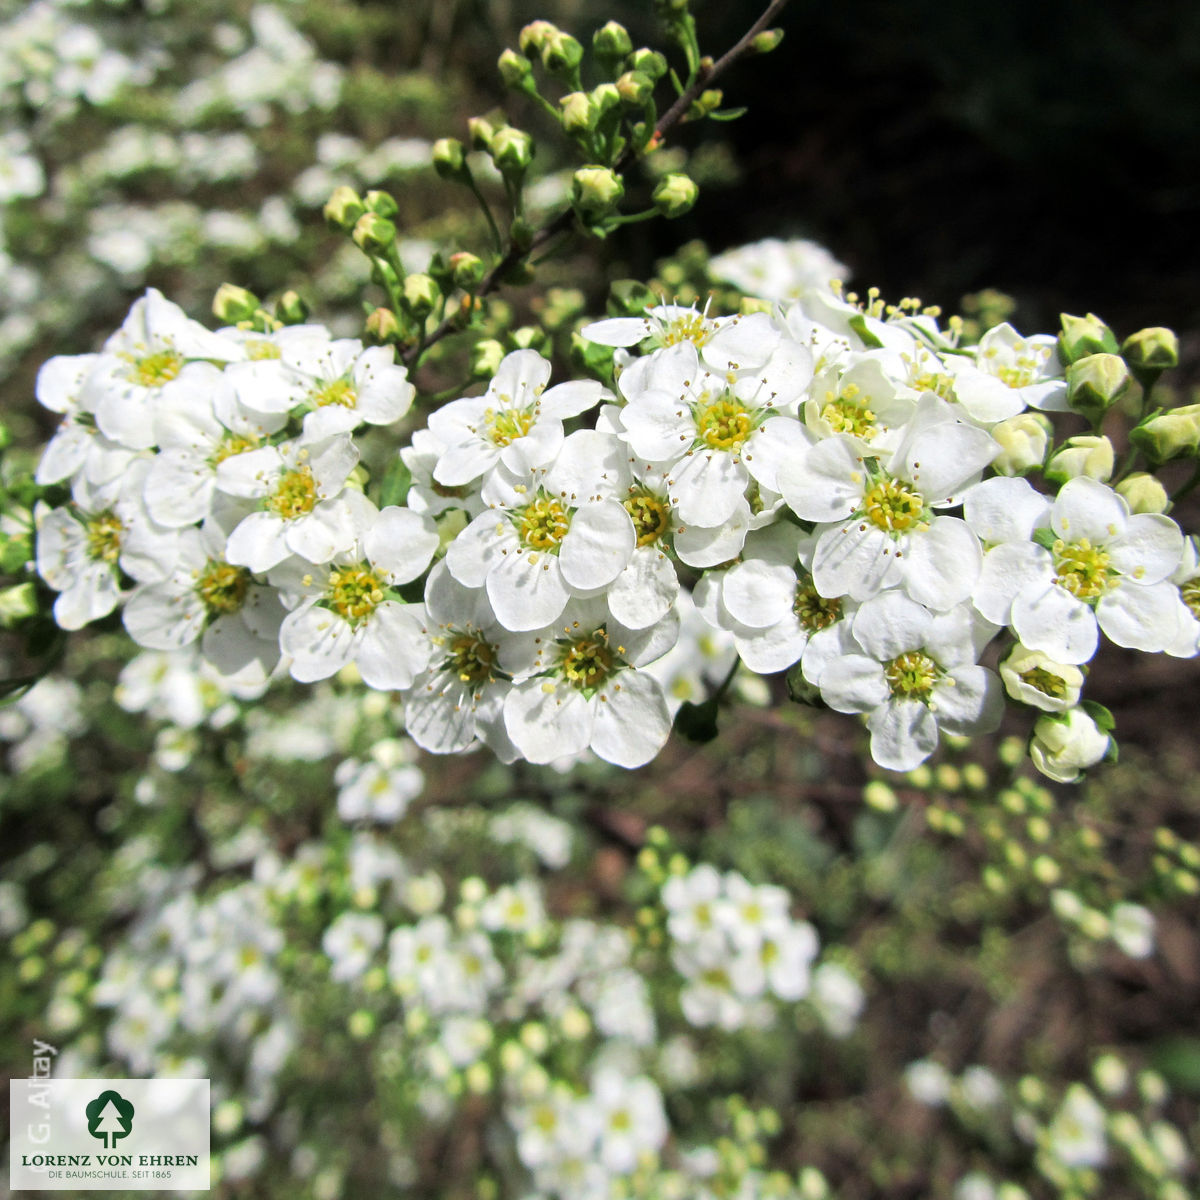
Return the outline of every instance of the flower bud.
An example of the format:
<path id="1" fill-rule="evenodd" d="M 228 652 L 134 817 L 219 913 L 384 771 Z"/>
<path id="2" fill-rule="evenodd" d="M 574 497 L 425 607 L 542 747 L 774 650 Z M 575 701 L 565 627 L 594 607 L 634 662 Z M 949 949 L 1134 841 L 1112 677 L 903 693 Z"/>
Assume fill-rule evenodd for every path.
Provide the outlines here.
<path id="1" fill-rule="evenodd" d="M 1081 708 L 1074 708 L 1064 713 L 1043 716 L 1035 723 L 1030 750 L 1030 756 L 1038 772 L 1057 782 L 1068 783 L 1077 781 L 1084 770 L 1098 763 L 1108 753 L 1111 742 L 1111 736 L 1099 727 L 1094 719 Z"/>
<path id="2" fill-rule="evenodd" d="M 365 252 L 371 254 L 384 252 L 394 245 L 397 230 L 391 221 L 374 213 L 365 212 L 354 225 L 352 236 L 355 243 Z"/>
<path id="3" fill-rule="evenodd" d="M 633 51 L 632 42 L 626 28 L 614 20 L 610 20 L 593 34 L 593 51 L 603 62 L 617 63 Z"/>
<path id="4" fill-rule="evenodd" d="M 373 190 L 366 193 L 365 202 L 367 210 L 383 217 L 390 219 L 396 216 L 399 210 L 399 206 L 395 200 L 389 193 L 379 190 Z"/>
<path id="5" fill-rule="evenodd" d="M 472 347 L 470 361 L 472 378 L 490 378 L 495 375 L 505 355 L 505 348 L 500 342 L 494 339 L 485 339 L 478 342 Z"/>
<path id="6" fill-rule="evenodd" d="M 990 465 L 999 474 L 1010 476 L 1021 475 L 1040 468 L 1043 464 L 1053 431 L 1052 423 L 1043 413 L 1030 411 L 1022 413 L 997 423 L 991 430 L 992 435 L 1002 448 L 1000 455 Z"/>
<path id="7" fill-rule="evenodd" d="M 562 111 L 560 117 L 563 128 L 569 134 L 589 133 L 595 126 L 599 114 L 590 96 L 583 92 L 572 92 L 562 97 L 559 102 Z"/>
<path id="8" fill-rule="evenodd" d="M 1200 404 L 1192 404 L 1168 410 L 1151 417 L 1140 424 L 1130 432 L 1130 440 L 1154 466 L 1176 458 L 1200 455 Z"/>
<path id="9" fill-rule="evenodd" d="M 1113 446 L 1107 437 L 1095 435 L 1079 435 L 1071 438 L 1051 456 L 1044 473 L 1047 480 L 1063 485 L 1069 480 L 1083 475 L 1104 483 L 1111 477 L 1115 459 Z"/>
<path id="10" fill-rule="evenodd" d="M 1114 486 L 1117 493 L 1124 498 L 1132 513 L 1141 513 L 1164 514 L 1170 506 L 1170 498 L 1164 486 L 1155 476 L 1145 473 L 1133 473 Z"/>
<path id="11" fill-rule="evenodd" d="M 285 325 L 294 325 L 301 324 L 308 320 L 311 313 L 311 307 L 296 290 L 288 290 L 279 297 L 275 305 L 275 315 L 278 320 Z"/>
<path id="12" fill-rule="evenodd" d="M 327 223 L 332 229 L 349 232 L 366 209 L 361 198 L 353 188 L 346 186 L 340 186 L 335 189 L 322 211 Z"/>
<path id="13" fill-rule="evenodd" d="M 1083 672 L 1076 666 L 1057 663 L 1044 653 L 1029 649 L 1018 642 L 999 666 L 999 672 L 1009 695 L 1016 700 L 1047 712 L 1062 712 L 1072 708 L 1078 703 L 1084 680 Z"/>
<path id="14" fill-rule="evenodd" d="M 529 59 L 511 49 L 505 49 L 500 57 L 497 64 L 502 80 L 507 87 L 523 91 L 532 79 L 532 64 Z"/>
<path id="15" fill-rule="evenodd" d="M 751 43 L 751 51 L 758 54 L 770 53 L 780 45 L 784 36 L 784 31 L 780 28 L 774 28 L 762 32 L 755 36 Z"/>
<path id="16" fill-rule="evenodd" d="M 528 55 L 532 52 L 540 52 L 548 37 L 559 34 L 558 28 L 546 20 L 535 20 L 523 28 L 519 35 L 518 43 L 522 54 Z"/>
<path id="17" fill-rule="evenodd" d="M 605 166 L 586 166 L 575 171 L 572 182 L 572 203 L 585 219 L 592 220 L 608 214 L 614 210 L 624 195 L 624 187 L 620 176 Z"/>
<path id="18" fill-rule="evenodd" d="M 649 75 L 639 71 L 626 71 L 616 82 L 616 88 L 622 103 L 631 108 L 643 108 L 651 98 L 654 90 L 654 82 Z"/>
<path id="19" fill-rule="evenodd" d="M 489 150 L 497 168 L 505 175 L 518 176 L 524 173 L 530 164 L 533 156 L 533 140 L 529 134 L 512 126 L 505 125 L 495 131 Z"/>
<path id="20" fill-rule="evenodd" d="M 250 321 L 261 306 L 258 298 L 248 290 L 229 283 L 224 283 L 218 289 L 213 299 L 212 310 L 217 319 L 226 325 L 235 325 L 243 321 Z"/>
<path id="21" fill-rule="evenodd" d="M 469 252 L 457 252 L 451 256 L 449 263 L 451 270 L 454 285 L 468 291 L 473 290 L 481 281 L 485 272 L 484 262 L 477 256 Z"/>
<path id="22" fill-rule="evenodd" d="M 1068 401 L 1073 409 L 1088 419 L 1094 426 L 1098 425 L 1105 412 L 1129 389 L 1131 378 L 1125 363 L 1119 355 L 1110 353 L 1097 353 L 1077 359 L 1066 370 Z"/>
<path id="23" fill-rule="evenodd" d="M 410 274 L 405 279 L 403 285 L 403 294 L 405 305 L 413 315 L 419 318 L 428 315 L 440 297 L 440 293 L 434 280 L 428 274 Z"/>
<path id="24" fill-rule="evenodd" d="M 35 615 L 38 611 L 35 585 L 31 582 L 23 582 L 0 591 L 0 628 L 12 629 L 20 622 Z"/>
<path id="25" fill-rule="evenodd" d="M 1065 363 L 1070 364 L 1087 356 L 1098 353 L 1116 354 L 1120 351 L 1115 336 L 1106 324 L 1094 314 L 1089 314 L 1085 317 L 1078 317 L 1063 313 L 1061 317 L 1062 327 L 1059 336 L 1060 354 Z"/>
<path id="26" fill-rule="evenodd" d="M 492 140 L 495 133 L 495 127 L 490 120 L 484 117 L 473 117 L 468 120 L 468 131 L 472 148 L 476 150 L 484 150 L 490 152 Z"/>
<path id="27" fill-rule="evenodd" d="M 707 116 L 712 112 L 719 108 L 723 100 L 723 92 L 719 89 L 705 89 L 693 103 L 688 113 L 692 119 L 699 119 Z"/>
<path id="28" fill-rule="evenodd" d="M 669 68 L 665 57 L 659 52 L 646 48 L 641 48 L 633 52 L 628 64 L 630 69 L 648 76 L 651 80 L 656 81 L 666 75 Z"/>
<path id="29" fill-rule="evenodd" d="M 443 137 L 434 142 L 432 149 L 433 164 L 440 177 L 450 180 L 456 180 L 462 178 L 466 172 L 465 149 L 461 141 L 455 138 Z"/>
<path id="30" fill-rule="evenodd" d="M 698 196 L 698 186 L 687 174 L 672 172 L 663 176 L 656 186 L 652 194 L 652 200 L 659 213 L 668 218 L 677 218 L 687 213 L 694 205 Z"/>
<path id="31" fill-rule="evenodd" d="M 620 95 L 615 85 L 610 82 L 604 82 L 596 86 L 589 95 L 599 115 L 605 115 L 620 103 Z"/>
<path id="32" fill-rule="evenodd" d="M 1151 327 L 1132 333 L 1122 344 L 1120 353 L 1140 383 L 1143 376 L 1154 376 L 1178 365 L 1179 355 L 1177 335 L 1169 328 Z"/>
<path id="33" fill-rule="evenodd" d="M 583 56 L 583 47 L 574 37 L 556 29 L 553 34 L 547 37 L 541 49 L 541 60 L 546 70 L 552 74 L 561 75 L 570 75 L 578 68 Z"/>
<path id="34" fill-rule="evenodd" d="M 366 321 L 366 331 L 370 340 L 379 344 L 397 344 L 403 336 L 403 330 L 395 313 L 390 309 L 383 307 L 377 307 L 368 317 Z"/>

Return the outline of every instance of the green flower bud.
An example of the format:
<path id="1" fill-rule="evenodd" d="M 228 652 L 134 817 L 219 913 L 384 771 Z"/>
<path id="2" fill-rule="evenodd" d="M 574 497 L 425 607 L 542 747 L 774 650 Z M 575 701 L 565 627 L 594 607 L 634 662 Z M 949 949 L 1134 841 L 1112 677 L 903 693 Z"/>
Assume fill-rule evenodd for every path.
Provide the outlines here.
<path id="1" fill-rule="evenodd" d="M 1141 383 L 1143 376 L 1154 377 L 1163 371 L 1177 366 L 1179 359 L 1178 338 L 1171 329 L 1160 327 L 1153 327 L 1138 331 L 1130 335 L 1121 346 L 1120 353 Z"/>
<path id="2" fill-rule="evenodd" d="M 1068 439 L 1066 443 L 1052 455 L 1045 469 L 1045 478 L 1061 485 L 1072 479 L 1082 475 L 1105 483 L 1111 476 L 1115 460 L 1113 446 L 1107 437 L 1095 435 L 1079 435 Z"/>
<path id="3" fill-rule="evenodd" d="M 754 53 L 761 54 L 770 53 L 780 45 L 784 36 L 784 31 L 780 28 L 774 28 L 762 32 L 755 36 L 751 43 L 751 49 Z"/>
<path id="4" fill-rule="evenodd" d="M 561 120 L 563 128 L 569 134 L 587 133 L 594 129 L 600 115 L 590 96 L 583 92 L 571 92 L 561 98 L 559 102 L 561 110 Z"/>
<path id="5" fill-rule="evenodd" d="M 1119 355 L 1108 353 L 1096 353 L 1076 360 L 1067 367 L 1068 400 L 1072 408 L 1088 419 L 1095 427 L 1107 411 L 1129 388 L 1131 380 L 1126 364 Z"/>
<path id="6" fill-rule="evenodd" d="M 353 229 L 352 237 L 356 245 L 369 254 L 382 253 L 394 245 L 396 234 L 395 225 L 386 218 L 369 211 L 360 216 Z"/>
<path id="7" fill-rule="evenodd" d="M 559 33 L 558 28 L 546 20 L 536 20 L 523 28 L 519 35 L 518 43 L 522 54 L 529 55 L 531 51 L 540 53 L 548 38 Z"/>
<path id="8" fill-rule="evenodd" d="M 621 97 L 614 83 L 604 82 L 595 87 L 590 94 L 593 103 L 599 115 L 603 116 L 619 105 Z"/>
<path id="9" fill-rule="evenodd" d="M 629 35 L 624 26 L 614 20 L 610 20 L 603 26 L 595 31 L 593 38 L 593 49 L 598 56 L 609 59 L 622 59 L 632 52 L 633 46 Z"/>
<path id="10" fill-rule="evenodd" d="M 1110 735 L 1099 728 L 1091 716 L 1081 708 L 1074 708 L 1064 713 L 1042 716 L 1035 724 L 1029 753 L 1034 765 L 1039 772 L 1053 780 L 1064 783 L 1075 782 L 1080 779 L 1083 771 L 1101 761 L 1108 752 L 1111 744 Z"/>
<path id="11" fill-rule="evenodd" d="M 213 299 L 212 310 L 217 319 L 226 325 L 236 325 L 241 322 L 251 320 L 260 307 L 260 300 L 248 290 L 229 283 L 224 283 L 218 289 Z"/>
<path id="12" fill-rule="evenodd" d="M 281 295 L 275 304 L 275 317 L 285 325 L 295 325 L 304 323 L 311 314 L 311 307 L 295 290 L 288 290 Z"/>
<path id="13" fill-rule="evenodd" d="M 529 59 L 511 49 L 506 49 L 501 55 L 498 61 L 498 69 L 504 84 L 513 89 L 524 90 L 532 79 L 532 64 Z"/>
<path id="14" fill-rule="evenodd" d="M 1085 317 L 1078 317 L 1063 313 L 1061 317 L 1062 328 L 1059 335 L 1060 355 L 1065 363 L 1070 364 L 1084 357 L 1098 353 L 1118 353 L 1118 344 L 1114 334 L 1102 320 L 1093 314 L 1089 314 Z"/>
<path id="15" fill-rule="evenodd" d="M 574 37 L 556 29 L 553 35 L 548 35 L 541 49 L 541 60 L 546 70 L 552 74 L 569 76 L 578 68 L 583 56 L 583 47 Z"/>
<path id="16" fill-rule="evenodd" d="M 340 186 L 335 189 L 322 211 L 327 223 L 332 229 L 349 232 L 365 211 L 365 206 L 361 198 L 355 190 L 347 186 Z"/>
<path id="17" fill-rule="evenodd" d="M 491 145 L 495 132 L 495 127 L 489 119 L 484 117 L 473 117 L 468 120 L 468 130 L 472 149 L 491 151 Z"/>
<path id="18" fill-rule="evenodd" d="M 461 179 L 466 172 L 465 149 L 462 142 L 455 138 L 444 137 L 436 140 L 432 148 L 432 159 L 437 173 L 443 178 L 451 180 Z"/>
<path id="19" fill-rule="evenodd" d="M 645 106 L 652 97 L 654 89 L 654 80 L 648 75 L 639 71 L 626 71 L 616 82 L 616 89 L 623 104 L 634 109 L 639 109 Z"/>
<path id="20" fill-rule="evenodd" d="M 594 220 L 613 212 L 625 193 L 621 177 L 610 169 L 602 166 L 586 166 L 575 171 L 572 182 L 572 203 L 585 220 Z"/>
<path id="21" fill-rule="evenodd" d="M 999 666 L 999 672 L 1009 695 L 1016 700 L 1047 712 L 1062 712 L 1074 707 L 1078 702 L 1085 676 L 1077 666 L 1057 663 L 1044 653 L 1027 648 L 1018 642 Z"/>
<path id="22" fill-rule="evenodd" d="M 1154 466 L 1176 458 L 1200 455 L 1200 404 L 1192 404 L 1171 409 L 1151 417 L 1140 424 L 1131 431 L 1130 440 L 1147 458 Z"/>
<path id="23" fill-rule="evenodd" d="M 469 291 L 478 286 L 485 272 L 485 265 L 479 257 L 469 252 L 458 252 L 451 256 L 450 261 L 453 283 L 459 287 Z"/>
<path id="24" fill-rule="evenodd" d="M 628 64 L 630 69 L 645 75 L 655 82 L 667 74 L 669 68 L 665 57 L 660 53 L 647 48 L 641 48 L 633 52 Z"/>
<path id="25" fill-rule="evenodd" d="M 31 582 L 25 582 L 0 590 L 0 627 L 10 629 L 22 621 L 37 614 L 37 599 L 35 585 Z"/>
<path id="26" fill-rule="evenodd" d="M 1041 412 L 1026 412 L 997 423 L 991 430 L 993 438 L 999 443 L 1002 449 L 1000 454 L 991 465 L 998 474 L 1009 476 L 1023 475 L 1042 466 L 1054 431 L 1051 421 Z"/>
<path id="27" fill-rule="evenodd" d="M 533 155 L 533 140 L 529 134 L 514 127 L 505 125 L 496 130 L 491 141 L 490 152 L 497 168 L 506 175 L 518 176 L 524 173 L 530 165 Z"/>
<path id="28" fill-rule="evenodd" d="M 1115 485 L 1115 489 L 1126 501 L 1132 513 L 1164 514 L 1170 506 L 1170 498 L 1164 486 L 1155 476 L 1145 473 L 1133 473 Z"/>
<path id="29" fill-rule="evenodd" d="M 372 190 L 367 193 L 365 199 L 366 209 L 378 215 L 390 219 L 396 216 L 399 210 L 399 206 L 395 200 L 389 193 L 379 190 Z"/>
<path id="30" fill-rule="evenodd" d="M 694 205 L 698 196 L 698 186 L 687 174 L 672 172 L 663 176 L 654 189 L 652 199 L 657 210 L 665 217 L 673 219 L 686 214 Z"/>
<path id="31" fill-rule="evenodd" d="M 366 323 L 366 331 L 370 340 L 379 344 L 396 344 L 403 338 L 403 330 L 395 313 L 390 309 L 383 307 L 377 307 L 368 317 Z"/>
<path id="32" fill-rule="evenodd" d="M 490 378 L 495 375 L 505 355 L 505 348 L 500 342 L 494 339 L 485 339 L 476 343 L 471 350 L 471 374 L 473 378 Z"/>
<path id="33" fill-rule="evenodd" d="M 403 295 L 405 304 L 412 314 L 419 318 L 428 315 L 440 297 L 440 292 L 434 280 L 428 274 L 410 274 L 405 279 L 403 285 Z"/>
<path id="34" fill-rule="evenodd" d="M 699 119 L 704 117 L 719 108 L 723 101 L 723 92 L 719 89 L 705 89 L 693 103 L 688 113 L 692 119 Z"/>

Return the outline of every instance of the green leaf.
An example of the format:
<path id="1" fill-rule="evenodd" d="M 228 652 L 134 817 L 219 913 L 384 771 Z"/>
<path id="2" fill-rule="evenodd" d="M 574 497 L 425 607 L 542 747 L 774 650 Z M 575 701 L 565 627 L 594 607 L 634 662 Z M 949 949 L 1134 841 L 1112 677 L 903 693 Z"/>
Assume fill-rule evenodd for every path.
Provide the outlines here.
<path id="1" fill-rule="evenodd" d="M 868 329 L 865 314 L 857 313 L 849 319 L 849 325 L 868 349 L 883 349 L 883 344 L 877 336 Z"/>
<path id="2" fill-rule="evenodd" d="M 684 738 L 695 743 L 705 743 L 714 740 L 718 736 L 717 703 L 715 697 L 700 704 L 685 701 L 676 715 L 673 728 Z"/>
<path id="3" fill-rule="evenodd" d="M 1043 527 L 1035 530 L 1033 534 L 1033 541 L 1038 545 L 1048 550 L 1052 550 L 1055 543 L 1058 539 L 1057 536 L 1051 528 Z"/>
<path id="4" fill-rule="evenodd" d="M 1159 1040 L 1150 1050 L 1150 1062 L 1167 1080 L 1172 1086 L 1195 1095 L 1200 1095 L 1200 1038 L 1180 1035 Z"/>
<path id="5" fill-rule="evenodd" d="M 713 120 L 727 122 L 736 120 L 746 113 L 749 109 L 745 106 L 735 108 L 715 110 L 708 114 L 709 118 Z"/>
<path id="6" fill-rule="evenodd" d="M 401 457 L 397 454 L 385 472 L 381 488 L 379 503 L 381 507 L 404 504 L 412 483 L 411 472 Z"/>

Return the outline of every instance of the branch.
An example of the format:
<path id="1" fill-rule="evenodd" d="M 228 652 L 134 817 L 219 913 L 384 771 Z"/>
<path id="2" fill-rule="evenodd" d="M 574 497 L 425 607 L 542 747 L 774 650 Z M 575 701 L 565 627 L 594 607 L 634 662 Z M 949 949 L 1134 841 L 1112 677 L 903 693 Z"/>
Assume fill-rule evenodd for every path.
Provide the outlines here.
<path id="1" fill-rule="evenodd" d="M 717 60 L 707 65 L 703 61 L 694 80 L 657 122 L 652 142 L 657 145 L 677 125 L 683 121 L 692 104 L 709 85 L 748 52 L 755 37 L 766 29 L 786 4 L 788 0 L 770 0 L 767 8 L 739 41 Z M 528 256 L 558 235 L 571 229 L 574 217 L 574 210 L 568 207 L 537 230 L 528 245 L 522 248 L 512 243 L 498 262 L 487 273 L 473 294 L 477 297 L 483 297 L 496 290 L 505 275 Z M 427 349 L 455 330 L 456 322 L 453 316 L 446 316 L 422 342 L 404 351 L 400 356 L 403 364 L 411 368 Z M 631 144 L 618 157 L 613 166 L 616 172 L 621 173 L 635 155 Z"/>

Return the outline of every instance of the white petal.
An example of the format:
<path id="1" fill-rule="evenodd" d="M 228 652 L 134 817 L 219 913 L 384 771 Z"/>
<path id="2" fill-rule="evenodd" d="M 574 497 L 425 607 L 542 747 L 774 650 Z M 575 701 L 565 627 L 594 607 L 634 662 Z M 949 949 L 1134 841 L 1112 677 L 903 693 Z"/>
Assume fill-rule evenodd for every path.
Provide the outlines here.
<path id="1" fill-rule="evenodd" d="M 901 771 L 912 770 L 922 762 L 936 749 L 938 741 L 938 728 L 936 719 L 927 707 L 918 701 L 892 699 L 868 719 L 868 727 L 871 731 L 871 753 L 876 763 L 886 768 Z"/>
<path id="2" fill-rule="evenodd" d="M 895 591 L 889 591 L 866 601 L 855 616 L 853 624 L 854 637 L 872 657 L 882 662 L 889 661 L 904 653 L 924 647 L 933 619 L 931 613 L 922 605 Z"/>
<path id="3" fill-rule="evenodd" d="M 896 542 L 870 522 L 851 522 L 824 529 L 818 542 L 813 563 L 813 577 L 820 595 L 831 597 L 848 595 L 855 599 L 864 600 L 897 582 L 902 573 L 902 560 L 896 557 L 896 550 L 904 546 L 904 541 Z"/>
<path id="4" fill-rule="evenodd" d="M 439 544 L 439 535 L 431 519 L 406 508 L 389 506 L 382 509 L 362 538 L 363 550 L 370 564 L 385 574 L 392 585 L 401 585 L 417 578 L 426 570 Z"/>
<path id="5" fill-rule="evenodd" d="M 982 615 L 997 625 L 1009 624 L 1012 603 L 1023 589 L 1038 582 L 1049 583 L 1053 578 L 1053 563 L 1048 551 L 1032 542 L 1025 541 L 998 545 L 984 555 L 979 577 L 974 590 L 974 604 Z"/>
<path id="6" fill-rule="evenodd" d="M 1101 598 L 1096 610 L 1096 618 L 1106 637 L 1117 645 L 1149 652 L 1160 652 L 1175 644 L 1190 615 L 1182 602 L 1178 588 L 1166 581 L 1143 586 L 1124 581 Z"/>
<path id="7" fill-rule="evenodd" d="M 904 561 L 904 588 L 910 596 L 933 609 L 943 611 L 970 597 L 979 575 L 982 556 L 979 541 L 964 521 L 953 517 L 935 517 L 926 530 L 909 538 Z"/>
<path id="8" fill-rule="evenodd" d="M 652 624 L 662 618 L 671 608 L 679 591 L 679 580 L 673 565 L 667 557 L 651 545 L 635 549 L 628 564 L 608 589 L 607 598 L 610 611 L 617 620 L 632 629 L 639 629 Z"/>
<path id="9" fill-rule="evenodd" d="M 664 745 L 670 733 L 671 721 L 662 691 L 658 683 L 648 675 L 623 670 L 613 682 L 602 688 L 594 703 L 594 722 L 590 742 L 591 747 L 599 757 L 622 767 L 633 768 L 650 761 Z"/>
<path id="10" fill-rule="evenodd" d="M 548 763 L 561 756 L 577 754 L 587 747 L 591 737 L 593 718 L 589 704 L 578 691 L 562 683 L 556 684 L 540 677 L 515 686 L 506 698 L 504 705 L 504 723 L 509 736 L 524 758 L 533 763 Z"/>
<path id="11" fill-rule="evenodd" d="M 1012 603 L 1011 624 L 1023 644 L 1032 649 L 1042 651 L 1058 662 L 1075 665 L 1087 662 L 1095 652 L 1098 641 L 1096 618 L 1090 607 L 1057 584 L 1048 582 L 1024 588 Z"/>
<path id="12" fill-rule="evenodd" d="M 1035 491 L 1026 479 L 997 477 L 983 481 L 970 490 L 964 503 L 964 516 L 973 531 L 986 543 L 1027 542 L 1037 527 L 1048 525 L 1049 499 Z"/>
<path id="13" fill-rule="evenodd" d="M 992 671 L 976 666 L 962 666 L 952 673 L 953 685 L 947 679 L 934 688 L 933 705 L 939 727 L 948 733 L 966 735 L 991 732 L 998 728 L 1005 710 L 1005 692 L 999 679 Z"/>
<path id="14" fill-rule="evenodd" d="M 727 612 L 740 624 L 753 628 L 764 628 L 775 625 L 791 612 L 796 592 L 796 574 L 790 567 L 770 563 L 756 559 L 750 559 L 734 566 L 726 573 L 722 596 Z"/>
<path id="15" fill-rule="evenodd" d="M 330 677 L 354 659 L 358 640 L 356 632 L 346 621 L 330 610 L 313 605 L 309 605 L 289 614 L 283 622 L 280 632 L 280 642 L 283 653 L 292 657 L 290 669 L 291 676 L 301 682 L 311 682 Z"/>
<path id="16" fill-rule="evenodd" d="M 527 554 L 509 553 L 491 570 L 486 579 L 487 594 L 499 622 L 511 631 L 527 631 L 541 628 L 555 621 L 566 605 L 569 596 L 556 557 L 540 553 L 534 563 Z"/>
<path id="17" fill-rule="evenodd" d="M 400 690 L 410 686 L 416 674 L 428 664 L 428 642 L 423 633 L 423 608 L 419 605 L 408 605 L 384 600 L 371 614 L 361 638 L 355 659 L 364 682 L 370 687 L 382 690 Z"/>
<path id="18" fill-rule="evenodd" d="M 607 586 L 617 577 L 627 564 L 636 544 L 637 537 L 631 517 L 621 504 L 614 501 L 603 501 L 585 505 L 574 513 L 570 527 L 561 544 L 559 559 L 563 581 L 572 589 L 586 592 Z"/>
<path id="19" fill-rule="evenodd" d="M 873 710 L 888 700 L 890 692 L 881 664 L 872 658 L 852 653 L 829 663 L 820 676 L 820 687 L 823 699 L 835 710 L 847 713 L 857 713 Z"/>

